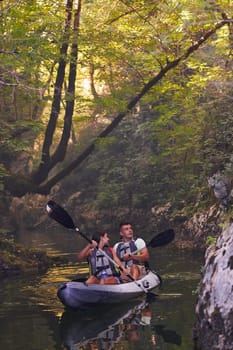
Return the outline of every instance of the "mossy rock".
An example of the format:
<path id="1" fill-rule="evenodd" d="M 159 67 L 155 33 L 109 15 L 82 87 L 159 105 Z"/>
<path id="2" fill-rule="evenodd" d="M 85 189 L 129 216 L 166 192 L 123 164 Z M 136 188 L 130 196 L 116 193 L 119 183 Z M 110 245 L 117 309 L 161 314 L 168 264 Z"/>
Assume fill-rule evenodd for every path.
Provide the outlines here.
<path id="1" fill-rule="evenodd" d="M 49 257 L 46 252 L 33 249 L 28 249 L 21 245 L 15 243 L 6 239 L 2 239 L 0 242 L 0 249 L 1 253 L 0 258 L 0 277 L 3 277 L 17 274 L 21 274 L 32 272 L 44 272 L 50 267 L 54 265 L 59 265 L 67 262 L 62 259 L 58 257 Z"/>

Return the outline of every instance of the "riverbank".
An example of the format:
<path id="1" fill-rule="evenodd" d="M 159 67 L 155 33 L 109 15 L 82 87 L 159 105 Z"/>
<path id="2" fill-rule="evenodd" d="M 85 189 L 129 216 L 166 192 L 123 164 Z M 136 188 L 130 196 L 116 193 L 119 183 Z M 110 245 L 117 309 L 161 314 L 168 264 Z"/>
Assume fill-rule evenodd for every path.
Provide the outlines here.
<path id="1" fill-rule="evenodd" d="M 65 258 L 56 257 L 52 257 L 48 256 L 46 252 L 41 250 L 33 249 L 29 249 L 21 244 L 16 244 L 14 241 L 14 237 L 10 234 L 5 232 L 1 232 L 0 241 L 0 249 L 1 253 L 0 258 L 0 278 L 4 278 L 9 276 L 29 273 L 46 272 L 47 269 L 52 266 L 56 266 L 67 262 Z"/>
<path id="2" fill-rule="evenodd" d="M 3 229 L 0 229 L 0 247 L 1 251 L 0 260 L 0 276 L 5 276 L 34 271 L 44 271 L 53 264 L 63 264 L 57 258 L 49 256 L 43 249 L 38 250 L 32 249 L 28 245 L 27 239 L 18 246 L 15 242 L 15 237 L 18 239 L 24 231 L 30 230 L 29 240 L 34 230 L 39 230 L 43 232 L 50 232 L 54 229 L 59 229 L 60 225 L 49 219 L 47 214 L 44 209 L 49 198 L 38 195 L 28 195 L 21 198 L 14 198 L 8 203 L 9 209 L 2 218 L 2 223 L 8 233 L 6 235 Z M 218 236 L 221 230 L 221 223 L 224 222 L 224 214 L 219 209 L 216 204 L 207 209 L 197 209 L 195 213 L 187 215 L 185 208 L 175 211 L 169 203 L 164 206 L 155 207 L 145 213 L 138 209 L 130 217 L 136 232 L 142 232 L 145 239 L 150 240 L 152 234 L 161 232 L 169 228 L 174 228 L 176 235 L 174 240 L 171 244 L 178 249 L 192 251 L 198 250 L 204 252 L 209 242 L 215 240 Z M 79 196 L 74 196 L 65 202 L 62 198 L 55 199 L 58 203 L 62 203 L 63 207 L 70 213 L 74 219 L 78 218 L 78 227 L 91 235 L 97 227 L 101 227 L 111 234 L 113 243 L 118 237 L 118 227 L 120 219 L 130 216 L 125 207 L 114 214 L 106 210 L 95 211 L 91 206 L 87 206 L 79 202 Z M 62 235 L 61 239 L 63 242 L 64 238 Z M 34 248 L 38 248 L 37 244 Z"/>

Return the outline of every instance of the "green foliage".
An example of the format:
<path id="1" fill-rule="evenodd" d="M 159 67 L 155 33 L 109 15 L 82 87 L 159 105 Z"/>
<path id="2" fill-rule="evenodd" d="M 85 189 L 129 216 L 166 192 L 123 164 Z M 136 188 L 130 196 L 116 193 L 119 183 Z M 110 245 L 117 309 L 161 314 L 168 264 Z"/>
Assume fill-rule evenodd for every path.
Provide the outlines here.
<path id="1" fill-rule="evenodd" d="M 16 160 L 19 155 L 23 152 L 28 154 L 28 155 L 32 156 L 32 150 L 31 148 L 35 138 L 35 135 L 38 135 L 43 129 L 43 125 L 39 121 L 23 120 L 12 122 L 7 124 L 6 121 L 0 121 L 0 125 L 2 126 L 0 130 L 0 160 L 8 170 L 12 161 Z M 1 169 L 0 173 L 0 177 L 3 177 L 7 174 Z"/>
<path id="2" fill-rule="evenodd" d="M 116 142 L 116 137 L 112 136 L 112 137 L 101 138 L 97 139 L 96 144 L 97 146 L 101 148 L 102 147 L 106 147 Z"/>
<path id="3" fill-rule="evenodd" d="M 206 244 L 207 246 L 212 245 L 216 243 L 216 237 L 210 236 L 211 235 L 207 236 L 206 240 Z"/>
<path id="4" fill-rule="evenodd" d="M 58 3 L 51 5 L 47 2 L 40 3 L 34 0 L 31 6 L 25 1 L 18 3 L 14 1 L 7 1 L 1 4 L 2 8 L 0 20 L 1 22 L 1 28 L 0 32 L 2 49 L 0 54 L 2 67 L 1 76 L 2 76 L 1 83 L 4 87 L 1 91 L 0 98 L 4 100 L 4 105 L 8 104 L 8 117 L 15 117 L 16 112 L 18 117 L 22 109 L 23 114 L 30 114 L 30 109 L 26 107 L 40 98 L 47 78 L 48 78 L 51 62 L 56 58 L 54 50 L 56 47 L 56 40 L 60 40 L 57 35 L 62 19 Z M 12 95 L 15 103 L 11 104 Z M 16 105 L 18 112 L 15 111 Z"/>
<path id="5" fill-rule="evenodd" d="M 77 143 L 70 147 L 64 165 L 91 141 L 120 112 L 125 111 L 128 103 L 145 85 L 155 75 L 169 62 L 182 56 L 190 46 L 200 39 L 205 30 L 212 28 L 216 22 L 222 20 L 221 14 L 233 18 L 227 0 L 220 0 L 214 3 L 182 1 L 160 2 L 139 0 L 125 1 L 96 0 L 83 2 L 80 31 L 64 33 L 65 6 L 63 1 L 31 1 L 29 6 L 27 1 L 16 2 L 12 0 L 1 2 L 1 47 L 0 138 L 1 164 L 0 177 L 4 178 L 7 169 L 12 169 L 12 164 L 21 153 L 28 153 L 31 158 L 38 159 L 51 105 L 54 81 L 62 43 L 78 43 L 78 58 L 79 62 L 76 83 L 76 103 L 73 121 L 73 141 Z M 131 208 L 149 208 L 155 204 L 169 201 L 176 206 L 184 200 L 190 209 L 196 197 L 205 192 L 206 177 L 219 169 L 223 169 L 230 174 L 232 160 L 232 109 L 231 88 L 232 81 L 231 56 L 231 23 L 210 38 L 208 42 L 178 67 L 171 71 L 146 94 L 138 106 L 142 110 L 130 115 L 110 137 L 96 141 L 96 153 L 86 166 L 85 173 L 79 170 L 82 186 L 86 187 L 90 183 L 96 206 L 115 207 L 127 205 Z M 51 149 L 55 148 L 63 129 L 64 104 L 61 109 Z M 65 59 L 69 64 L 71 56 L 69 51 Z M 71 188 L 70 179 L 63 183 Z M 64 92 L 62 102 L 67 97 Z"/>

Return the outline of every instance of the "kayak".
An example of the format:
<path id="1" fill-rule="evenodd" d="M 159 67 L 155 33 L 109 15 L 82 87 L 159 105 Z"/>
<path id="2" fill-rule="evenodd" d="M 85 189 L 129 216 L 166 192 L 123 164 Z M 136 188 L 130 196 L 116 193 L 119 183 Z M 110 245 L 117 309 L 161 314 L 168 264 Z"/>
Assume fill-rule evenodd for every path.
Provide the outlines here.
<path id="1" fill-rule="evenodd" d="M 57 293 L 58 297 L 65 306 L 74 309 L 83 308 L 96 305 L 103 304 L 111 304 L 124 302 L 135 298 L 140 296 L 144 294 L 159 286 L 161 282 L 161 279 L 158 274 L 152 271 L 150 271 L 139 280 L 125 283 L 111 285 L 91 284 L 86 284 L 85 280 L 79 281 L 81 280 L 67 282 L 63 283 L 59 288 Z"/>
<path id="2" fill-rule="evenodd" d="M 131 282 L 124 283 L 111 285 L 91 284 L 86 284 L 85 281 L 72 281 L 63 283 L 59 288 L 57 293 L 58 297 L 65 306 L 71 308 L 80 308 L 102 304 L 111 304 L 124 302 L 140 296 L 144 294 L 159 286 L 161 282 L 161 279 L 158 274 L 150 270 L 145 276 L 139 280 Z"/>

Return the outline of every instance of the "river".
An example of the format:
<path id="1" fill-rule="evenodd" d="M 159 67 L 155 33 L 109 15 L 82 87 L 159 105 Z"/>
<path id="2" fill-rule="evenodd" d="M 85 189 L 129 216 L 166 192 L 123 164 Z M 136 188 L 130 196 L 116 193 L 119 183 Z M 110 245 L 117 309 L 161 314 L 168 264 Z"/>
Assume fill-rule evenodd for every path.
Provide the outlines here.
<path id="1" fill-rule="evenodd" d="M 151 267 L 159 273 L 163 280 L 163 284 L 160 290 L 155 291 L 157 296 L 153 302 L 148 304 L 144 298 L 126 305 L 97 309 L 91 312 L 84 311 L 72 313 L 65 311 L 63 306 L 57 298 L 56 294 L 58 286 L 63 282 L 87 274 L 87 267 L 85 263 L 77 263 L 75 255 L 85 244 L 82 238 L 64 230 L 59 231 L 43 232 L 21 232 L 19 241 L 30 247 L 35 247 L 46 250 L 50 255 L 62 255 L 69 260 L 63 267 L 54 267 L 49 269 L 46 274 L 25 276 L 4 279 L 0 284 L 0 349 L 9 350 L 24 350 L 101 349 L 125 349 L 188 350 L 193 349 L 192 334 L 192 328 L 194 320 L 194 312 L 197 288 L 200 280 L 200 272 L 203 261 L 203 255 L 199 252 L 180 251 L 175 249 L 172 244 L 164 247 L 150 249 L 151 256 L 150 263 Z"/>

